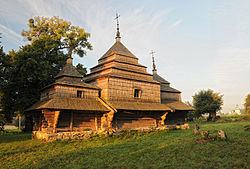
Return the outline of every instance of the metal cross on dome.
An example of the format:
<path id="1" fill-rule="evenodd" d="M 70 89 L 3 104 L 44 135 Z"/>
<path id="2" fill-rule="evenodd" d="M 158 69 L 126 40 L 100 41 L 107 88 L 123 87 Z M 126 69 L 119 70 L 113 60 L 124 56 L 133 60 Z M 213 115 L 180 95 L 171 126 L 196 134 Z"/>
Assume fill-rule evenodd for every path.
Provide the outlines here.
<path id="1" fill-rule="evenodd" d="M 119 25 L 119 20 L 117 19 L 121 16 L 117 14 L 119 13 L 116 13 L 115 21 L 116 19 L 117 21 L 117 27 L 116 40 L 119 41 L 120 39 Z"/>
<path id="2" fill-rule="evenodd" d="M 116 13 L 115 21 L 116 19 L 117 21 L 117 25 L 119 25 L 119 20 L 117 19 L 121 16 L 117 14 L 119 13 Z"/>
<path id="3" fill-rule="evenodd" d="M 154 55 L 156 52 L 152 50 L 151 49 L 150 55 L 151 54 L 153 58 L 154 56 Z"/>
<path id="4" fill-rule="evenodd" d="M 153 71 L 156 71 L 156 67 L 154 58 L 154 54 L 157 53 L 155 51 L 151 50 L 150 54 L 152 55 L 153 67 Z"/>

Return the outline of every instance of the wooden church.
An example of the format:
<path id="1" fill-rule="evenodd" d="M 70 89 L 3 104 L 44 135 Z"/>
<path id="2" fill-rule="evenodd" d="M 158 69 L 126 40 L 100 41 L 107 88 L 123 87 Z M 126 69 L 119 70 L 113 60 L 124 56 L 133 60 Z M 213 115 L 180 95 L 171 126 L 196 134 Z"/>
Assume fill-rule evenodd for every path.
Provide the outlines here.
<path id="1" fill-rule="evenodd" d="M 72 58 L 69 57 L 64 67 L 55 78 L 55 82 L 44 88 L 41 93 L 40 101 L 30 107 L 27 111 L 32 115 L 33 123 L 33 132 L 49 134 L 49 133 L 72 132 L 78 132 L 90 130 L 94 131 L 134 129 L 143 129 L 164 126 L 170 124 L 183 124 L 188 110 L 192 110 L 192 108 L 181 102 L 181 92 L 171 87 L 169 82 L 158 75 L 153 60 L 153 75 L 146 71 L 146 66 L 142 65 L 138 62 L 138 58 L 134 55 L 122 44 L 120 38 L 119 25 L 117 22 L 117 28 L 116 41 L 110 49 L 98 60 L 98 64 L 90 69 L 91 72 L 83 78 L 72 64 Z"/>

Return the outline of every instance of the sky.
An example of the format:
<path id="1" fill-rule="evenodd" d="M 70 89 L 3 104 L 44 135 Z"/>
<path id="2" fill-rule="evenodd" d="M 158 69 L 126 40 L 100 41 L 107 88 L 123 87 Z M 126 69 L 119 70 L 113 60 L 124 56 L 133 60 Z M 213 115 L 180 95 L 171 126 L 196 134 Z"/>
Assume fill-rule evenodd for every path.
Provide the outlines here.
<path id="1" fill-rule="evenodd" d="M 28 43 L 21 35 L 22 30 L 27 30 L 28 19 L 38 16 L 43 16 L 47 17 L 58 16 L 63 19 L 69 21 L 74 25 L 84 28 L 84 30 L 92 35 L 89 39 L 93 47 L 93 51 L 87 51 L 87 55 L 82 58 L 74 55 L 73 64 L 82 63 L 85 67 L 90 68 L 97 65 L 97 60 L 115 43 L 116 23 L 114 19 L 117 11 L 120 15 L 119 19 L 120 25 L 121 41 L 133 54 L 139 58 L 139 63 L 148 67 L 147 72 L 152 73 L 152 58 L 150 54 L 151 49 L 155 51 L 156 66 L 158 74 L 170 82 L 172 87 L 182 91 L 182 100 L 192 102 L 192 96 L 201 90 L 211 89 L 224 95 L 223 99 L 224 101 L 222 112 L 227 112 L 231 111 L 238 105 L 242 109 L 246 97 L 250 92 L 250 0 L 152 0 L 52 0 L 0 0 L 0 28 L 2 44 L 6 53 L 12 49 L 17 50 L 22 46 Z"/>

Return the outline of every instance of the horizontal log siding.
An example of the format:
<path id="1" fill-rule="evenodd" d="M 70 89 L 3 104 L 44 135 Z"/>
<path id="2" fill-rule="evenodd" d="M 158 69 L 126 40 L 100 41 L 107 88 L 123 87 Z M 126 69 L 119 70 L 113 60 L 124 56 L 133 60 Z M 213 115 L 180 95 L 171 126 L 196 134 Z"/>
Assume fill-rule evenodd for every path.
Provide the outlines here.
<path id="1" fill-rule="evenodd" d="M 108 99 L 108 78 L 100 78 L 102 79 L 98 79 L 90 83 L 91 84 L 97 86 L 102 89 L 101 92 L 101 98 Z"/>
<path id="2" fill-rule="evenodd" d="M 120 111 L 116 113 L 114 117 L 113 124 L 114 128 L 123 129 L 132 129 L 147 128 L 156 127 L 159 119 L 159 116 L 152 112 L 132 112 L 124 111 Z"/>
<path id="3" fill-rule="evenodd" d="M 136 81 L 130 80 L 121 79 L 117 78 L 110 78 L 108 82 L 109 83 L 108 88 L 108 92 L 109 100 L 129 101 L 135 101 L 146 102 L 159 103 L 161 102 L 160 97 L 160 85 Z M 140 98 L 134 98 L 134 89 L 139 89 L 143 92 L 142 93 Z"/>
<path id="4" fill-rule="evenodd" d="M 57 91 L 53 88 L 49 88 L 43 91 L 42 92 L 40 98 L 41 101 L 48 99 L 50 99 L 54 97 L 56 92 Z"/>
<path id="5" fill-rule="evenodd" d="M 54 125 L 54 121 L 55 113 L 54 111 L 46 110 L 42 110 L 43 115 L 46 121 L 47 121 L 48 127 L 46 128 L 51 128 L 52 129 Z"/>
<path id="6" fill-rule="evenodd" d="M 89 129 L 96 130 L 96 117 L 97 119 L 97 128 L 100 129 L 101 125 L 100 121 L 101 119 L 101 114 L 97 112 L 90 112 L 86 111 L 82 112 L 77 111 L 73 111 L 73 130 L 80 130 Z M 66 129 L 70 127 L 70 121 L 71 115 L 70 111 L 63 111 L 62 113 L 61 111 L 58 121 L 58 126 L 57 124 L 58 132 L 59 130 L 64 128 Z"/>
<path id="7" fill-rule="evenodd" d="M 72 87 L 56 85 L 55 87 L 56 91 L 55 96 L 60 97 L 71 97 L 76 98 L 77 96 L 77 91 L 80 90 L 78 91 L 83 91 L 83 98 L 97 98 L 98 96 L 98 90 L 84 88 Z"/>
<path id="8" fill-rule="evenodd" d="M 180 97 L 180 93 L 176 93 L 166 92 L 161 92 L 161 100 L 163 104 L 169 103 L 171 101 L 179 101 Z"/>

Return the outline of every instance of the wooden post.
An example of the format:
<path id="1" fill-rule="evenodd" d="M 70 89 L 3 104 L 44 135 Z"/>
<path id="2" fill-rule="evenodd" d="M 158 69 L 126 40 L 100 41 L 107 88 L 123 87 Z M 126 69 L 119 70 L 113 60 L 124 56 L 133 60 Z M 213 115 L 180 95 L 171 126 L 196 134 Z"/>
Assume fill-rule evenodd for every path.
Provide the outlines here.
<path id="1" fill-rule="evenodd" d="M 19 127 L 18 127 L 20 131 L 21 129 L 21 115 L 18 115 L 19 123 Z"/>
<path id="2" fill-rule="evenodd" d="M 96 112 L 95 114 L 95 126 L 97 131 L 98 129 L 98 117 L 97 119 L 98 114 Z"/>
<path id="3" fill-rule="evenodd" d="M 70 126 L 70 129 L 72 132 L 73 128 L 73 111 L 71 111 Z"/>
<path id="4" fill-rule="evenodd" d="M 56 130 L 56 128 L 57 126 L 60 113 L 60 111 L 55 111 L 54 121 L 53 132 L 54 133 L 58 132 Z"/>

